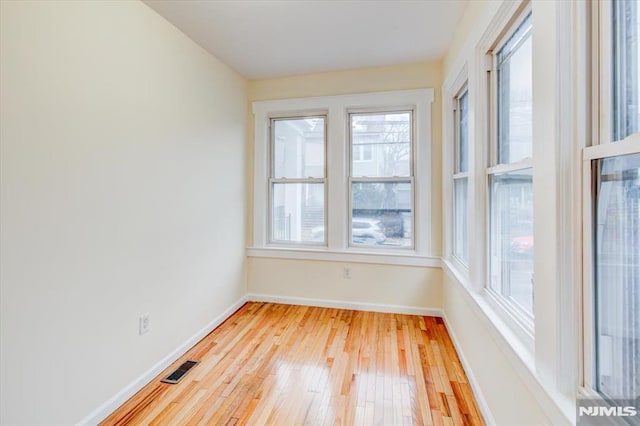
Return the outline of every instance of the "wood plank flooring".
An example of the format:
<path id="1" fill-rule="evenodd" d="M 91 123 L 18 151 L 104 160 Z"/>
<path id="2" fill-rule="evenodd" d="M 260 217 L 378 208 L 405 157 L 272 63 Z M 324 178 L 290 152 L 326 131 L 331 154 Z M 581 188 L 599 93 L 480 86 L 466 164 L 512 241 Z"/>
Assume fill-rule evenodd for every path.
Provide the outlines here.
<path id="1" fill-rule="evenodd" d="M 375 425 L 479 425 L 483 423 L 465 374 L 441 318 L 262 303 L 247 303 L 223 324 L 202 340 L 166 371 L 107 418 L 102 425 Z M 171 385 L 158 382 L 187 358 L 202 360 L 179 384 Z"/>

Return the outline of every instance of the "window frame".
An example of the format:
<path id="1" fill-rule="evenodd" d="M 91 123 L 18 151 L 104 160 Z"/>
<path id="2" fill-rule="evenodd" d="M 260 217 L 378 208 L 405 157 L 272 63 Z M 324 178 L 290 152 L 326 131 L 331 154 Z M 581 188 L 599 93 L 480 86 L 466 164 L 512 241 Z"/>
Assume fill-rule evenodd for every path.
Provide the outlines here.
<path id="1" fill-rule="evenodd" d="M 273 201 L 275 184 L 323 184 L 323 196 L 324 204 L 323 225 L 326 230 L 328 224 L 326 211 L 327 209 L 327 188 L 328 184 L 327 175 L 327 140 L 328 118 L 326 113 L 317 113 L 313 114 L 307 113 L 305 114 L 283 115 L 276 114 L 269 117 L 269 142 L 267 151 L 269 164 L 268 191 L 268 212 L 267 229 L 268 243 L 275 246 L 307 246 L 311 247 L 316 246 L 326 246 L 327 242 L 327 233 L 324 234 L 324 241 L 320 242 L 306 241 L 296 241 L 274 240 L 273 217 L 273 211 L 274 205 Z M 320 178 L 306 177 L 308 178 L 299 178 L 275 177 L 275 148 L 276 138 L 274 125 L 276 121 L 297 120 L 309 119 L 312 118 L 319 118 L 323 119 L 324 129 L 323 152 L 324 158 L 323 173 L 324 177 Z"/>
<path id="2" fill-rule="evenodd" d="M 470 96 L 469 81 L 465 77 L 464 83 L 460 84 L 458 89 L 452 100 L 453 112 L 452 138 L 453 144 L 453 161 L 451 179 L 451 210 L 452 214 L 451 219 L 451 257 L 466 270 L 468 270 L 470 252 L 469 235 L 470 231 L 469 210 L 469 198 L 471 183 L 471 166 L 472 160 L 470 146 L 470 135 L 469 122 L 471 115 L 469 111 L 470 103 Z M 457 213 L 455 185 L 458 180 L 466 180 L 467 184 L 467 207 L 466 211 L 467 245 L 466 261 L 457 255 L 456 246 L 456 217 Z M 460 169 L 460 127 L 461 121 L 460 108 L 460 100 L 467 95 L 467 170 L 463 172 Z"/>
<path id="3" fill-rule="evenodd" d="M 486 153 L 486 162 L 484 166 L 484 180 L 483 184 L 485 207 L 485 253 L 484 257 L 485 267 L 485 291 L 490 297 L 492 305 L 502 311 L 518 325 L 518 333 L 532 346 L 535 328 L 535 318 L 533 314 L 526 311 L 493 288 L 491 264 L 491 224 L 492 220 L 491 211 L 492 206 L 491 193 L 491 180 L 492 176 L 531 169 L 533 175 L 534 165 L 533 156 L 510 163 L 499 163 L 498 149 L 499 145 L 498 122 L 499 118 L 498 103 L 498 65 L 497 57 L 499 52 L 509 41 L 527 19 L 531 19 L 533 26 L 532 9 L 531 3 L 522 3 L 509 21 L 507 21 L 502 31 L 484 55 L 485 69 L 487 76 L 486 88 L 487 94 L 487 121 L 485 149 Z M 527 36 L 532 38 L 532 29 Z M 532 292 L 536 286 L 532 283 Z"/>
<path id="4" fill-rule="evenodd" d="M 583 397 L 606 401 L 604 397 L 596 390 L 597 374 L 596 320 L 595 316 L 596 306 L 595 239 L 596 217 L 595 212 L 598 193 L 596 172 L 598 160 L 640 153 L 640 131 L 621 139 L 613 140 L 613 81 L 612 64 L 614 59 L 611 47 L 614 35 L 612 25 L 613 9 L 611 0 L 604 0 L 592 4 L 588 10 L 590 17 L 590 36 L 585 46 L 591 53 L 592 78 L 589 93 L 593 100 L 591 113 L 593 124 L 590 130 L 591 141 L 587 141 L 581 151 L 582 158 L 582 283 L 580 290 L 581 299 L 580 308 L 580 374 L 579 394 Z"/>
<path id="5" fill-rule="evenodd" d="M 432 123 L 431 110 L 435 97 L 433 88 L 418 89 L 343 95 L 253 101 L 254 125 L 253 189 L 252 230 L 248 251 L 250 257 L 268 257 L 350 261 L 369 261 L 386 264 L 400 264 L 435 267 L 440 265 L 439 248 L 431 240 L 432 220 L 431 157 Z M 348 142 L 348 112 L 368 112 L 402 110 L 414 108 L 414 198 L 413 202 L 414 224 L 414 248 L 405 250 L 382 248 L 373 250 L 366 246 L 349 247 L 348 215 L 349 199 L 347 186 L 349 161 Z M 326 245 L 272 244 L 269 237 L 269 180 L 270 175 L 269 126 L 271 118 L 320 114 L 327 114 L 326 172 L 327 186 L 326 222 Z"/>
<path id="6" fill-rule="evenodd" d="M 348 186 L 347 190 L 348 194 L 348 248 L 364 248 L 377 251 L 382 250 L 407 250 L 411 251 L 415 249 L 415 236 L 412 235 L 410 246 L 395 247 L 383 246 L 379 247 L 353 243 L 353 183 L 409 183 L 411 186 L 411 222 L 412 230 L 415 229 L 415 211 L 416 199 L 415 182 L 414 178 L 415 174 L 415 145 L 416 135 L 415 124 L 415 106 L 408 106 L 405 108 L 401 107 L 388 109 L 388 110 L 377 108 L 371 110 L 365 109 L 349 109 L 347 112 L 348 134 L 347 141 L 347 153 L 348 169 L 347 178 Z M 385 176 L 383 177 L 370 177 L 364 176 L 354 177 L 354 168 L 353 149 L 356 145 L 353 144 L 352 117 L 358 115 L 393 114 L 395 113 L 409 113 L 410 117 L 409 170 L 409 175 L 400 177 Z"/>

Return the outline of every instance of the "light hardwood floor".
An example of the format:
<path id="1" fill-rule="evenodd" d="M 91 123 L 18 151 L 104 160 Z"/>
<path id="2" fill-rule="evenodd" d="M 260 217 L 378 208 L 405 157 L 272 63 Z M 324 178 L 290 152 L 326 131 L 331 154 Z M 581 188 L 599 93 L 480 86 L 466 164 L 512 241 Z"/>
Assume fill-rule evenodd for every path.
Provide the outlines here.
<path id="1" fill-rule="evenodd" d="M 253 425 L 444 425 L 483 424 L 465 374 L 441 318 L 261 303 L 248 303 L 196 345 L 171 367 L 107 418 L 102 425 L 192 425 L 201 424 L 224 425 L 244 424 Z M 165 384 L 158 382 L 187 358 L 202 360 L 178 385 Z"/>

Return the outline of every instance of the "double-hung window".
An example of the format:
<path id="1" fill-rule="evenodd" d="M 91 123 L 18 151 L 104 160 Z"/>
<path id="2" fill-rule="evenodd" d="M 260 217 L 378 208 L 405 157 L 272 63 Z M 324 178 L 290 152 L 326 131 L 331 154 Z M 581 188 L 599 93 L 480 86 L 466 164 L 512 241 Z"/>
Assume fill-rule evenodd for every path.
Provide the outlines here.
<path id="1" fill-rule="evenodd" d="M 326 223 L 325 205 L 326 181 L 325 153 L 326 139 L 326 118 L 322 116 L 271 118 L 271 136 L 270 140 L 271 160 L 269 187 L 270 211 L 270 239 L 272 243 L 325 244 L 326 238 L 324 230 Z"/>
<path id="2" fill-rule="evenodd" d="M 585 148 L 583 154 L 585 248 L 584 327 L 584 384 L 588 391 L 593 391 L 612 405 L 636 405 L 640 396 L 640 44 L 640 6 L 637 1 L 614 0 L 599 2 L 594 5 L 594 13 L 597 17 L 594 32 L 594 46 L 597 89 L 594 94 L 596 108 L 593 112 L 596 124 L 592 146 Z"/>
<path id="3" fill-rule="evenodd" d="M 468 232 L 468 204 L 469 148 L 468 118 L 469 102 L 469 94 L 466 85 L 454 100 L 454 151 L 453 184 L 453 255 L 465 266 L 468 262 L 469 251 Z"/>
<path id="4" fill-rule="evenodd" d="M 351 151 L 352 155 L 350 181 L 350 245 L 355 246 L 372 246 L 409 248 L 413 247 L 413 164 L 412 159 L 413 111 L 392 111 L 388 112 L 349 113 Z M 370 152 L 372 161 L 361 161 L 363 152 Z"/>
<path id="5" fill-rule="evenodd" d="M 489 144 L 489 164 L 486 170 L 488 185 L 489 241 L 488 254 L 489 290 L 526 325 L 533 326 L 533 260 L 534 252 L 533 229 L 533 196 L 532 192 L 533 174 L 532 149 L 532 62 L 531 13 L 525 11 L 514 23 L 503 39 L 498 42 L 487 56 L 491 64 L 489 75 L 490 81 L 491 117 Z"/>
<path id="6" fill-rule="evenodd" d="M 434 97 L 433 88 L 371 93 L 259 101 L 253 103 L 255 122 L 252 248 L 249 252 L 250 256 L 315 259 L 390 262 L 417 265 L 437 264 L 431 257 L 434 249 L 431 238 L 431 107 Z"/>

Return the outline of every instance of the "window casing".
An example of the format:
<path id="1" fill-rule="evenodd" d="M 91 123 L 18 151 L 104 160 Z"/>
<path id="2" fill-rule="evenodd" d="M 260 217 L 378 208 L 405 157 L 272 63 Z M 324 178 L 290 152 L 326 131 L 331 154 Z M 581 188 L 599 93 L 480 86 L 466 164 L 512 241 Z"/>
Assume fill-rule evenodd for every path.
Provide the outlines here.
<path id="1" fill-rule="evenodd" d="M 438 248 L 431 246 L 431 147 L 431 105 L 434 99 L 434 89 L 417 89 L 350 95 L 259 101 L 253 103 L 255 122 L 253 214 L 252 244 L 248 255 L 259 257 L 286 257 L 352 261 L 373 261 L 380 263 L 433 266 L 440 262 L 430 255 Z M 274 167 L 278 162 L 276 145 L 277 141 L 273 128 L 282 121 L 325 117 L 325 172 L 324 176 L 303 174 L 282 176 L 276 173 Z M 398 169 L 389 174 L 386 170 L 372 175 L 368 172 L 361 175 L 356 172 L 379 164 L 377 157 L 386 145 L 367 137 L 352 145 L 357 146 L 354 152 L 351 142 L 351 119 L 359 119 L 367 115 L 373 116 L 388 115 L 390 121 L 396 120 L 393 114 L 410 114 L 408 139 L 410 149 L 406 163 L 411 166 L 408 172 Z M 302 186 L 299 206 L 310 197 L 308 187 L 318 187 L 314 194 L 324 192 L 324 225 L 309 225 L 295 237 L 275 232 L 274 217 L 283 217 L 282 206 L 275 192 L 292 185 Z M 353 209 L 363 208 L 356 196 L 352 204 L 352 185 L 382 185 L 385 196 L 395 195 L 397 207 L 382 225 L 365 220 L 352 220 Z M 358 244 L 373 241 L 369 237 L 355 242 L 355 237 L 370 233 L 372 229 L 384 235 L 384 244 Z M 388 232 L 404 232 L 412 237 L 410 244 L 391 245 L 395 237 Z M 400 215 L 411 212 L 411 220 L 399 221 Z"/>
<path id="2" fill-rule="evenodd" d="M 629 405 L 622 400 L 637 402 L 640 394 L 640 112 L 638 107 L 640 98 L 640 8 L 637 2 L 614 0 L 594 3 L 593 38 L 595 89 L 593 95 L 595 100 L 593 144 L 583 150 L 583 220 L 584 228 L 583 341 L 583 391 L 589 395 L 594 394 L 612 405 Z"/>
<path id="3" fill-rule="evenodd" d="M 532 107 L 532 61 L 531 14 L 530 9 L 526 9 L 518 16 L 504 36 L 486 56 L 490 65 L 488 74 L 490 97 L 489 165 L 486 170 L 488 194 L 488 286 L 490 293 L 528 329 L 533 330 L 533 212 Z"/>

